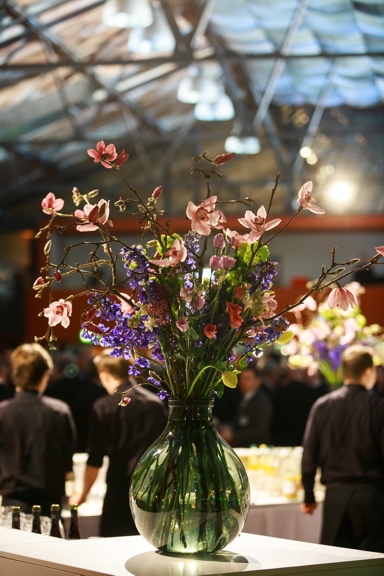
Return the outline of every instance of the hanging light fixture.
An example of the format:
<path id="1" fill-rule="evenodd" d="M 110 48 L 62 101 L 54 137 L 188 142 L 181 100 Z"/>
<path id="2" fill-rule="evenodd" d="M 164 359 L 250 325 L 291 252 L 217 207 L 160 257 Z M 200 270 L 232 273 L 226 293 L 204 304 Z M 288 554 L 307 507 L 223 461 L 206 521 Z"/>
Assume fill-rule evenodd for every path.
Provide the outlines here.
<path id="1" fill-rule="evenodd" d="M 204 121 L 226 121 L 232 119 L 235 114 L 234 108 L 231 99 L 223 92 L 216 102 L 211 102 L 201 101 L 196 104 L 194 111 L 194 115 L 197 120 Z"/>
<path id="2" fill-rule="evenodd" d="M 261 147 L 259 139 L 255 136 L 243 136 L 231 135 L 226 138 L 224 146 L 226 152 L 233 152 L 237 154 L 256 154 L 261 151 Z"/>
<path id="3" fill-rule="evenodd" d="M 196 104 L 201 101 L 212 103 L 219 101 L 224 89 L 220 77 L 221 73 L 221 69 L 219 65 L 215 63 L 206 63 L 198 65 L 194 65 L 189 66 L 187 74 L 181 81 L 178 88 L 177 98 L 180 102 Z"/>
<path id="4" fill-rule="evenodd" d="M 131 53 L 149 54 L 155 52 L 173 52 L 176 44 L 174 36 L 164 14 L 160 8 L 154 8 L 154 20 L 152 24 L 145 28 L 142 27 L 133 29 L 130 34 L 128 42 L 128 48 Z"/>
<path id="5" fill-rule="evenodd" d="M 107 0 L 104 6 L 102 17 L 103 23 L 108 26 L 122 28 L 133 28 L 138 27 L 145 28 L 151 25 L 153 21 L 153 14 L 151 6 L 148 0 Z"/>

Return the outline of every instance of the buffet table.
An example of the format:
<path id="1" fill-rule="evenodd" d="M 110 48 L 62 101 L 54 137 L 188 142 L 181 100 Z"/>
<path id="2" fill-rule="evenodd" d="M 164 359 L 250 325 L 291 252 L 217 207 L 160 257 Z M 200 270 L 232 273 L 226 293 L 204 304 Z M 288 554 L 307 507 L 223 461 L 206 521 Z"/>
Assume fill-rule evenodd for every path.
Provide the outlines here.
<path id="1" fill-rule="evenodd" d="M 231 574 L 236 575 L 246 572 L 251 576 L 305 575 L 309 573 L 321 576 L 382 576 L 384 572 L 384 555 L 375 553 L 357 551 L 247 534 L 242 534 L 222 552 L 212 555 L 198 555 L 187 558 L 182 556 L 172 557 L 160 554 L 139 536 L 116 538 L 68 541 L 0 527 L 0 575 L 6 576 L 194 576 Z"/>

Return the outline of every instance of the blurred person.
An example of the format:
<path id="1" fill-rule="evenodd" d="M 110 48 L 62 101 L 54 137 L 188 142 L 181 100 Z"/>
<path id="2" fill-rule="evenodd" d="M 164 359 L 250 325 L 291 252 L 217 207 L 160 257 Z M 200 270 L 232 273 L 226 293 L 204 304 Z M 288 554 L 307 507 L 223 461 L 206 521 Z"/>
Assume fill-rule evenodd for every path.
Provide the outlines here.
<path id="1" fill-rule="evenodd" d="M 275 396 L 275 411 L 273 425 L 273 443 L 277 446 L 301 446 L 309 414 L 312 406 L 317 399 L 329 390 L 318 377 L 309 377 L 306 369 L 289 369 L 287 376 L 287 381 L 277 389 Z"/>
<path id="2" fill-rule="evenodd" d="M 80 348 L 76 356 L 67 352 L 61 353 L 55 362 L 55 380 L 46 388 L 45 395 L 54 398 L 61 400 L 67 403 L 71 410 L 75 424 L 77 433 L 77 450 L 80 452 L 86 452 L 89 426 L 93 403 L 98 399 L 107 394 L 98 377 L 97 371 L 93 362 L 92 350 L 93 346 L 86 345 Z"/>
<path id="3" fill-rule="evenodd" d="M 253 444 L 271 444 L 272 435 L 271 430 L 273 414 L 273 403 L 269 394 L 263 389 L 261 376 L 257 366 L 253 364 L 249 364 L 239 375 L 238 387 L 242 397 L 238 406 L 233 424 L 231 426 L 225 425 L 219 426 L 219 433 L 232 447 L 248 447 Z"/>
<path id="4" fill-rule="evenodd" d="M 0 356 L 0 402 L 9 399 L 13 397 L 15 393 L 14 387 L 9 383 L 8 378 L 9 368 L 4 357 L 5 356 Z"/>
<path id="5" fill-rule="evenodd" d="M 373 362 L 373 352 L 370 348 L 360 345 L 355 345 L 346 349 L 342 355 L 343 387 L 318 399 L 312 408 L 305 433 L 302 467 L 302 480 L 305 494 L 302 512 L 312 514 L 316 507 L 313 487 L 317 468 L 321 467 L 321 481 L 326 487 L 326 493 L 323 512 L 323 523 L 321 539 L 322 544 L 379 552 L 384 552 L 384 405 L 381 399 L 369 393 L 376 381 L 376 369 Z"/>
<path id="6" fill-rule="evenodd" d="M 384 399 L 384 365 L 380 365 L 376 367 L 376 381 L 374 386 L 372 390 L 372 393 L 381 398 Z"/>
<path id="7" fill-rule="evenodd" d="M 32 505 L 41 504 L 43 515 L 49 515 L 51 504 L 60 504 L 65 492 L 65 478 L 72 470 L 72 457 L 75 450 L 76 433 L 69 407 L 65 403 L 42 395 L 47 385 L 53 366 L 51 355 L 37 343 L 20 345 L 12 353 L 10 359 L 12 380 L 16 387 L 15 397 L 0 404 L 0 493 L 3 497 L 3 506 L 19 505 L 23 512 L 30 513 Z"/>
<path id="8" fill-rule="evenodd" d="M 84 475 L 83 493 L 70 497 L 70 503 L 84 503 L 89 492 L 95 481 L 105 455 L 109 457 L 109 465 L 106 478 L 107 487 L 102 511 L 100 535 L 106 537 L 139 534 L 134 524 L 129 504 L 129 487 L 132 474 L 137 463 L 144 452 L 157 438 L 165 428 L 167 417 L 166 405 L 155 395 L 140 387 L 131 390 L 128 395 L 131 400 L 127 407 L 119 406 L 120 397 L 115 394 L 116 389 L 125 390 L 135 385 L 134 378 L 128 378 L 129 362 L 124 359 L 110 356 L 110 350 L 106 349 L 94 359 L 101 382 L 108 394 L 94 403 L 91 417 L 88 450 L 89 455 Z"/>

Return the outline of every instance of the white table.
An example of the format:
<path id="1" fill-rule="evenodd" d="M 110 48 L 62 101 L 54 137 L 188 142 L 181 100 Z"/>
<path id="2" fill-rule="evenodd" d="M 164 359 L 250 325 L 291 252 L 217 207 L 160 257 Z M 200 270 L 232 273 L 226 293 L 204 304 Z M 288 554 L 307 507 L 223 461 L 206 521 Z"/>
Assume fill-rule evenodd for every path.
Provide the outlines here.
<path id="1" fill-rule="evenodd" d="M 139 536 L 75 541 L 58 540 L 53 538 L 7 529 L 0 527 L 0 575 L 5 576 L 181 576 L 220 575 L 227 573 L 239 575 L 243 572 L 256 576 L 300 575 L 339 576 L 384 576 L 384 555 L 357 551 L 253 535 L 243 533 L 221 553 L 209 556 L 195 556 L 191 558 L 163 556 L 159 554 Z"/>

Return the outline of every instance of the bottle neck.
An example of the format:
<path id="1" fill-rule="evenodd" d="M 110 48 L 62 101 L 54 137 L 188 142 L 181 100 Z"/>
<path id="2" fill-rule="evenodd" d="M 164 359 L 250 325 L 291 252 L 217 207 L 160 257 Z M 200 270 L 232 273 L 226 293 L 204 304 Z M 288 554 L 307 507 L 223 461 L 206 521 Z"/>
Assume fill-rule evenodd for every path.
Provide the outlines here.
<path id="1" fill-rule="evenodd" d="M 73 524 L 77 524 L 78 522 L 78 512 L 79 511 L 71 509 L 71 523 Z"/>
<path id="2" fill-rule="evenodd" d="M 187 423 L 190 425 L 195 422 L 208 424 L 212 423 L 212 414 L 213 400 L 209 399 L 207 400 L 200 400 L 196 401 L 190 400 L 170 400 L 168 405 L 169 407 L 169 422 L 182 422 Z"/>

